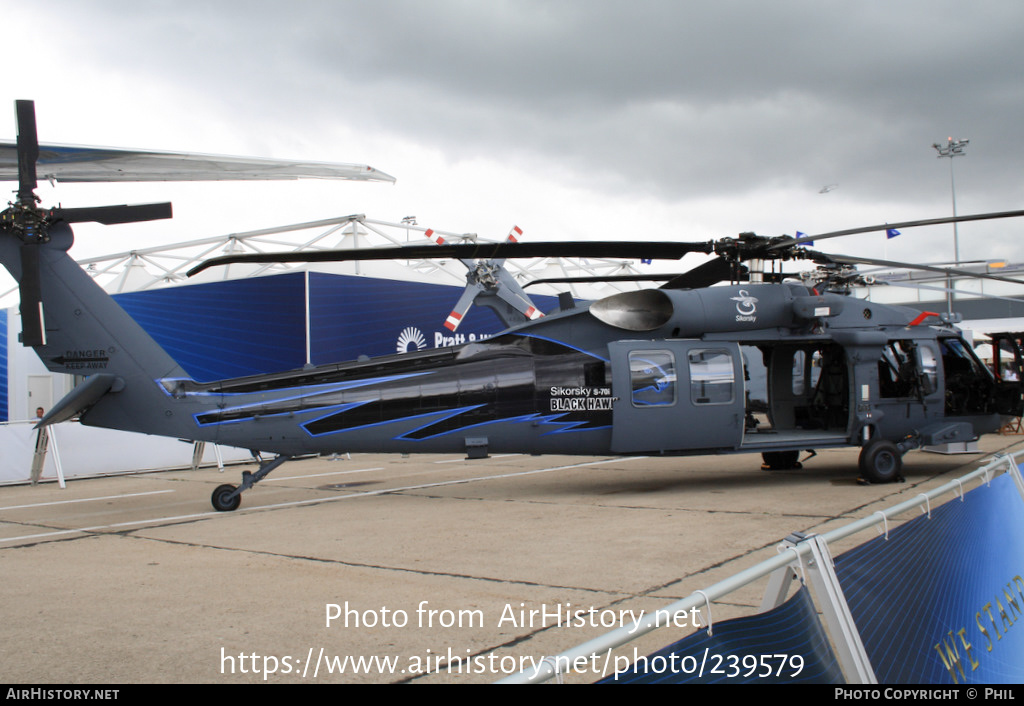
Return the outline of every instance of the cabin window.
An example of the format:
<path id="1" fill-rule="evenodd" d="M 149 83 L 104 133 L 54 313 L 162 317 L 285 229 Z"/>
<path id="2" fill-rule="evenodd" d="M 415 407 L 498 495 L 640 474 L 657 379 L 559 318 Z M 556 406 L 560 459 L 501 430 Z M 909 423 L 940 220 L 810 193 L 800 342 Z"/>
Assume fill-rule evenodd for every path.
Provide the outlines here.
<path id="1" fill-rule="evenodd" d="M 631 351 L 629 355 L 630 374 L 633 405 L 637 407 L 675 405 L 677 377 L 674 357 L 670 351 Z"/>
<path id="2" fill-rule="evenodd" d="M 691 399 L 694 404 L 728 404 L 734 401 L 735 378 L 732 357 L 727 350 L 717 349 L 698 349 L 689 352 L 689 364 Z"/>

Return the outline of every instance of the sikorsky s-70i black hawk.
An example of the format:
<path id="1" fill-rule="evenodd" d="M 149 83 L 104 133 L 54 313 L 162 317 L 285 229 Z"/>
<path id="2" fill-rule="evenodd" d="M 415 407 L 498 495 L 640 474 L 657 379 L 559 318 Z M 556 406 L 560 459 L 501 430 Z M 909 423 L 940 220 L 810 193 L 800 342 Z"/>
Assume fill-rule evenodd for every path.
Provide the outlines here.
<path id="1" fill-rule="evenodd" d="M 971 440 L 1000 428 L 1005 416 L 1022 414 L 1021 383 L 997 378 L 974 355 L 953 324 L 938 315 L 858 300 L 845 294 L 858 258 L 823 254 L 802 248 L 803 240 L 752 235 L 695 243 L 515 243 L 414 247 L 220 258 L 201 267 L 242 259 L 302 260 L 449 257 L 477 260 L 560 255 L 678 259 L 691 251 L 717 255 L 703 266 L 669 279 L 661 288 L 621 293 L 593 302 L 576 303 L 564 298 L 561 310 L 513 326 L 493 338 L 460 346 L 214 382 L 196 382 L 67 255 L 74 236 L 62 212 L 38 210 L 28 172 L 34 133 L 23 148 L 19 129 L 19 198 L 0 220 L 0 260 L 21 284 L 24 338 L 52 372 L 78 373 L 70 359 L 82 351 L 99 361 L 100 371 L 86 378 L 42 420 L 44 425 L 79 416 L 83 424 L 217 443 L 277 454 L 236 486 L 219 486 L 211 499 L 216 510 L 234 510 L 242 493 L 292 456 L 320 452 L 456 452 L 481 457 L 489 452 L 674 455 L 759 452 L 773 469 L 793 466 L 801 450 L 861 445 L 861 472 L 875 483 L 899 478 L 903 452 L 922 445 Z M 816 284 L 755 280 L 743 262 L 811 258 L 824 267 Z M 762 362 L 767 383 L 760 390 L 748 386 L 746 368 Z M 1020 352 L 1011 335 L 994 348 L 1009 351 L 1020 380 Z M 958 218 L 964 220 L 1024 215 L 1019 211 Z"/>

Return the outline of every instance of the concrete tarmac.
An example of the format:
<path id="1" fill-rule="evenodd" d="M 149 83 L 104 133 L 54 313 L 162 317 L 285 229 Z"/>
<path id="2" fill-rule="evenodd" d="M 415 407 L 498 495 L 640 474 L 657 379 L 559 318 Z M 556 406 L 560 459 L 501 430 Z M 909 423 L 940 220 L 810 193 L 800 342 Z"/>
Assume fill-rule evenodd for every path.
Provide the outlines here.
<path id="1" fill-rule="evenodd" d="M 243 496 L 241 509 L 231 513 L 212 512 L 208 497 L 219 483 L 238 483 L 241 467 L 169 472 L 73 481 L 63 491 L 55 484 L 0 487 L 0 568 L 4 589 L 0 674 L 7 683 L 110 684 L 153 683 L 474 683 L 495 681 L 510 672 L 609 631 L 599 623 L 662 607 L 774 555 L 779 541 L 795 530 L 819 532 L 869 515 L 976 468 L 985 455 L 946 456 L 916 451 L 905 456 L 905 483 L 863 486 L 856 483 L 857 449 L 821 451 L 798 471 L 764 472 L 756 455 L 681 458 L 506 456 L 471 461 L 456 457 L 377 455 L 291 461 Z M 764 586 L 761 581 L 712 605 L 714 621 L 756 612 Z M 638 654 L 647 654 L 693 631 L 688 626 L 657 631 L 637 641 Z M 1012 448 L 1021 437 L 986 436 L 980 443 L 986 454 Z M 595 681 L 605 665 L 595 664 L 567 677 L 566 681 Z M 551 613 L 577 612 L 583 625 L 559 625 Z M 849 541 L 851 547 L 875 536 L 870 530 Z"/>

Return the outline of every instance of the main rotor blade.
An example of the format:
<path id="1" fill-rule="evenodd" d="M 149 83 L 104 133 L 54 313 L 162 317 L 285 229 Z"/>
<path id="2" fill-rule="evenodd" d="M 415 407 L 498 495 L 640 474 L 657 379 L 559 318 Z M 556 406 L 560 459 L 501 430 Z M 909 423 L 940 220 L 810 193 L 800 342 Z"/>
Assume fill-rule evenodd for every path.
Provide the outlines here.
<path id="1" fill-rule="evenodd" d="M 253 253 L 221 256 L 205 261 L 187 272 L 190 277 L 210 267 L 238 263 L 321 262 L 371 260 L 436 259 L 476 259 L 480 260 L 553 257 L 611 258 L 679 259 L 691 252 L 711 253 L 714 242 L 687 243 L 647 241 L 628 242 L 616 241 L 574 241 L 562 243 L 541 242 L 521 243 L 516 242 L 413 246 L 278 253 Z"/>
<path id="2" fill-rule="evenodd" d="M 56 208 L 49 211 L 53 220 L 62 220 L 68 223 L 89 222 L 94 222 L 106 225 L 119 224 L 172 218 L 172 204 L 168 202 L 145 204 L 74 208 Z"/>
<path id="3" fill-rule="evenodd" d="M 35 201 L 34 191 L 37 186 L 36 165 L 39 155 L 39 149 L 33 100 L 16 100 L 17 139 L 18 175 L 19 186 L 18 198 L 21 203 L 34 205 Z"/>
<path id="4" fill-rule="evenodd" d="M 1024 285 L 1024 281 L 1005 277 L 957 269 L 869 258 L 833 254 L 817 253 L 812 259 L 817 262 L 829 261 L 839 264 L 865 264 L 902 269 L 913 269 L 939 273 L 945 275 L 986 279 L 1020 285 Z"/>
<path id="5" fill-rule="evenodd" d="M 1024 216 L 1024 209 L 1014 211 L 997 212 L 960 216 L 899 222 L 843 230 L 814 235 L 809 235 L 796 239 L 788 240 L 771 245 L 767 249 L 776 250 L 826 239 L 849 235 L 871 232 L 878 232 L 890 229 L 897 229 L 973 221 L 1020 217 Z"/>
<path id="6" fill-rule="evenodd" d="M 190 181 L 332 179 L 366 181 L 395 182 L 395 177 L 364 164 L 313 162 L 278 159 L 267 159 L 191 153 L 49 144 L 43 142 L 38 149 L 37 171 L 43 178 L 62 183 L 82 182 L 89 183 Z M 0 181 L 16 179 L 15 162 L 16 143 L 0 139 Z"/>
<path id="7" fill-rule="evenodd" d="M 945 292 L 957 295 L 963 294 L 972 297 L 1010 302 L 1019 305 L 1024 303 L 1020 298 L 1004 297 L 949 287 L 931 286 L 918 283 L 883 281 L 876 281 L 873 286 L 883 285 L 918 290 L 924 290 Z"/>
<path id="8" fill-rule="evenodd" d="M 536 279 L 523 286 L 528 287 L 540 284 L 563 283 L 647 282 L 663 281 L 662 289 L 693 289 L 711 286 L 721 281 L 732 279 L 734 272 L 732 265 L 726 258 L 717 257 L 684 273 L 634 274 L 598 276 L 586 276 Z M 746 278 L 747 268 L 741 265 L 737 274 L 742 279 Z"/>
<path id="9" fill-rule="evenodd" d="M 717 257 L 667 281 L 660 289 L 693 289 L 711 286 L 721 281 L 731 279 L 734 275 L 733 263 L 722 257 Z"/>
<path id="10" fill-rule="evenodd" d="M 533 280 L 523 285 L 524 289 L 533 285 L 560 283 L 594 283 L 617 282 L 643 282 L 666 281 L 677 277 L 680 273 L 662 273 L 660 274 L 632 274 L 599 276 L 601 275 L 585 276 L 544 278 Z"/>

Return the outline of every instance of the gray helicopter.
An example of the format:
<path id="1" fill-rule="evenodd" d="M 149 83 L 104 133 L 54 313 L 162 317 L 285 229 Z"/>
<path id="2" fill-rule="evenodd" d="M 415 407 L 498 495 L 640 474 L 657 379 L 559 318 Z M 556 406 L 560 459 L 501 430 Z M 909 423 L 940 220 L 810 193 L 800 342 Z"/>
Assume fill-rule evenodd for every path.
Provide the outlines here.
<path id="1" fill-rule="evenodd" d="M 91 373 L 39 422 L 44 426 L 78 416 L 82 424 L 241 447 L 277 456 L 243 475 L 240 485 L 220 485 L 210 498 L 217 511 L 235 510 L 244 492 L 293 456 L 335 452 L 461 453 L 480 458 L 492 452 L 676 455 L 759 453 L 772 470 L 794 467 L 804 449 L 861 446 L 859 472 L 872 483 L 899 480 L 903 453 L 919 446 L 972 440 L 1022 413 L 1021 350 L 1013 335 L 994 336 L 995 349 L 1008 351 L 1017 380 L 999 378 L 980 362 L 948 316 L 854 299 L 845 293 L 851 264 L 883 262 L 815 252 L 804 247 L 805 241 L 888 228 L 1024 215 L 1021 211 L 885 225 L 802 238 L 745 235 L 704 242 L 623 242 L 442 244 L 346 251 L 226 256 L 207 261 L 189 273 L 231 262 L 310 261 L 438 257 L 488 262 L 517 257 L 640 257 L 678 260 L 691 251 L 715 255 L 706 264 L 668 279 L 660 288 L 623 292 L 589 303 L 562 298 L 559 309 L 511 327 L 492 338 L 463 345 L 211 382 L 197 382 L 70 258 L 73 221 L 123 222 L 169 215 L 169 205 L 72 210 L 38 208 L 35 192 L 35 130 L 19 103 L 18 200 L 0 215 L 0 261 L 20 284 L 23 340 L 52 372 L 79 374 L 82 360 L 89 359 Z M 816 284 L 751 280 L 746 261 L 813 259 L 829 272 Z M 756 406 L 748 393 L 747 362 L 754 359 L 765 368 L 765 397 Z"/>

